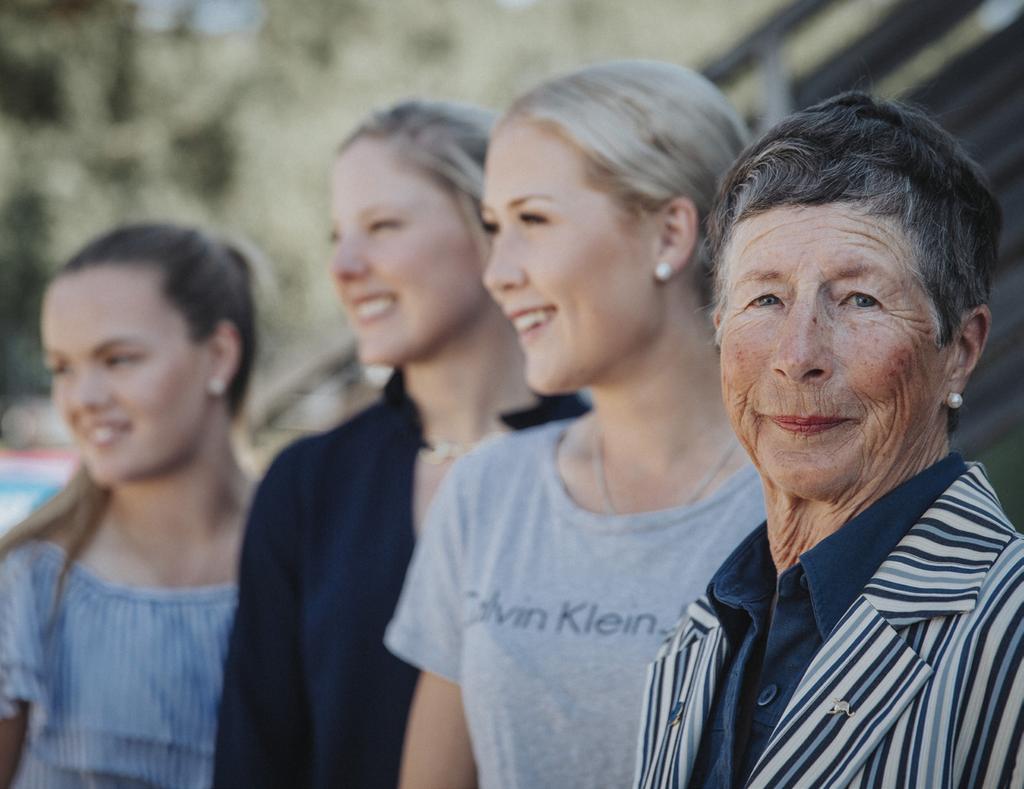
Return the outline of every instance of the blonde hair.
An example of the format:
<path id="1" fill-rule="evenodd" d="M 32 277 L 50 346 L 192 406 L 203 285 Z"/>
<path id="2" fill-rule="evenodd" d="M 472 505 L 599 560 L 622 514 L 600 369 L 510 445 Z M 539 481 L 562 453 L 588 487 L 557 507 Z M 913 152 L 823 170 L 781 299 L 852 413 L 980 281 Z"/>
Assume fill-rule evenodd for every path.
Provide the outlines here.
<path id="1" fill-rule="evenodd" d="M 701 224 L 701 241 L 697 250 L 698 284 L 705 304 L 710 298 L 709 261 L 703 242 L 703 227 L 713 203 L 719 181 L 746 143 L 749 131 L 726 97 L 709 80 L 689 69 L 664 62 L 629 60 L 595 64 L 544 82 L 517 99 L 497 123 L 499 127 L 514 121 L 527 120 L 552 130 L 580 150 L 586 160 L 591 185 L 611 195 L 629 214 L 640 215 L 661 209 L 675 197 L 688 196 L 696 206 Z"/>
<path id="2" fill-rule="evenodd" d="M 455 102 L 417 99 L 403 101 L 373 112 L 357 125 L 342 142 L 338 150 L 339 155 L 359 139 L 370 138 L 387 142 L 403 160 L 424 174 L 454 199 L 468 227 L 482 246 L 485 242 L 480 215 L 480 202 L 482 198 L 484 165 L 490 133 L 497 113 L 474 105 Z"/>
<path id="3" fill-rule="evenodd" d="M 66 560 L 58 582 L 54 603 L 58 600 L 68 571 L 73 561 L 83 551 L 98 529 L 109 498 L 109 492 L 95 484 L 83 466 L 58 493 L 0 538 L 0 561 L 13 550 L 29 542 L 51 539 L 59 536 L 66 555 Z"/>

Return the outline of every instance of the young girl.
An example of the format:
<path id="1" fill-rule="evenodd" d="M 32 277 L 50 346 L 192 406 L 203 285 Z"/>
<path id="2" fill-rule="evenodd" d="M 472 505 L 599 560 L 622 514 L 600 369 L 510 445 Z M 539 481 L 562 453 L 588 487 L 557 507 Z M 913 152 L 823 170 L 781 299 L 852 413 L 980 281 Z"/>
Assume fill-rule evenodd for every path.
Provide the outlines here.
<path id="1" fill-rule="evenodd" d="M 439 492 L 386 640 L 392 651 L 424 670 L 411 711 L 402 775 L 405 787 L 619 787 L 629 785 L 645 666 L 686 602 L 702 590 L 714 568 L 764 516 L 759 479 L 736 444 L 721 402 L 702 245 L 702 228 L 718 179 L 744 144 L 744 127 L 724 97 L 707 80 L 684 68 L 653 62 L 620 62 L 593 66 L 540 85 L 515 102 L 498 124 L 486 164 L 484 215 L 494 237 L 485 283 L 518 331 L 531 387 L 549 393 L 589 387 L 595 405 L 590 415 L 492 442 L 458 463 Z"/>
<path id="2" fill-rule="evenodd" d="M 581 405 L 574 397 L 537 398 L 524 382 L 522 354 L 511 326 L 488 295 L 481 281 L 487 244 L 479 220 L 479 195 L 492 114 L 472 106 L 411 100 L 368 117 L 344 142 L 332 169 L 333 280 L 356 335 L 361 361 L 397 368 L 380 402 L 332 431 L 300 441 L 280 454 L 257 492 L 243 553 L 239 609 L 228 662 L 218 741 L 215 785 L 226 789 L 266 787 L 395 787 L 407 713 L 417 672 L 385 651 L 383 631 L 393 612 L 424 512 L 452 459 L 491 434 L 580 413 Z"/>
<path id="3" fill-rule="evenodd" d="M 0 557 L 0 785 L 22 787 L 200 787 L 209 785 L 222 662 L 236 599 L 235 570 L 250 486 L 230 443 L 233 419 L 242 405 L 253 357 L 254 329 L 249 262 L 236 248 L 190 228 L 152 224 L 121 227 L 89 243 L 60 270 L 46 292 L 42 312 L 42 339 L 53 378 L 53 400 L 80 450 L 81 470 L 63 492 L 2 539 Z"/>

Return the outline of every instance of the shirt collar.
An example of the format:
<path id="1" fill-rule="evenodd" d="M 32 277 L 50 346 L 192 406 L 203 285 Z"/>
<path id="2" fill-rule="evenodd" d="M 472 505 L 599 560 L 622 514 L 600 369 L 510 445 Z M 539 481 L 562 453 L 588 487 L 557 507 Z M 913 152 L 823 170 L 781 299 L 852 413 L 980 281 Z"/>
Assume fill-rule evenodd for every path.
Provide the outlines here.
<path id="1" fill-rule="evenodd" d="M 826 638 L 889 554 L 928 508 L 967 468 L 959 453 L 952 454 L 895 488 L 846 524 L 841 529 L 801 555 L 799 564 L 782 574 L 797 582 L 800 572 L 806 575 L 815 620 L 822 639 Z M 708 598 L 733 647 L 741 640 L 750 621 L 761 608 L 768 605 L 780 580 L 771 557 L 766 525 L 762 523 L 729 556 L 712 578 L 707 591 Z"/>
<path id="2" fill-rule="evenodd" d="M 709 601 L 733 648 L 738 648 L 752 619 L 756 620 L 759 611 L 770 604 L 775 591 L 776 571 L 770 552 L 766 524 L 764 522 L 742 541 L 716 572 L 708 585 L 707 594 Z"/>
<path id="3" fill-rule="evenodd" d="M 822 639 L 826 639 L 840 619 L 853 603 L 882 563 L 927 509 L 967 468 L 959 453 L 951 453 L 947 457 L 921 472 L 888 493 L 831 535 L 800 556 L 800 562 L 807 577 L 815 619 Z"/>
<path id="4" fill-rule="evenodd" d="M 538 397 L 537 402 L 527 408 L 500 414 L 499 419 L 512 430 L 519 430 L 539 425 L 558 419 L 578 416 L 587 410 L 582 400 L 575 394 Z M 417 434 L 421 434 L 421 425 L 416 404 L 407 394 L 401 370 L 395 369 L 385 385 L 383 395 L 385 403 L 400 412 Z"/>

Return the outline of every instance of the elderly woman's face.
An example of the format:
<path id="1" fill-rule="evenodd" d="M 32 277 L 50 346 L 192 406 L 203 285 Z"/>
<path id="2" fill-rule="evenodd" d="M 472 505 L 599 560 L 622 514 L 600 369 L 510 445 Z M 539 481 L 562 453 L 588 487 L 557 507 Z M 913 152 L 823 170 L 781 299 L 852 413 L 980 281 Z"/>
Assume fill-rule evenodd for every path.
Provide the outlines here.
<path id="1" fill-rule="evenodd" d="M 930 301 L 912 271 L 909 242 L 894 225 L 842 205 L 777 208 L 739 223 L 724 255 L 726 299 L 719 315 L 723 392 L 733 426 L 767 482 L 798 498 L 834 502 L 871 492 L 881 493 L 944 455 L 947 444 L 944 406 L 957 356 L 957 342 L 938 349 Z"/>

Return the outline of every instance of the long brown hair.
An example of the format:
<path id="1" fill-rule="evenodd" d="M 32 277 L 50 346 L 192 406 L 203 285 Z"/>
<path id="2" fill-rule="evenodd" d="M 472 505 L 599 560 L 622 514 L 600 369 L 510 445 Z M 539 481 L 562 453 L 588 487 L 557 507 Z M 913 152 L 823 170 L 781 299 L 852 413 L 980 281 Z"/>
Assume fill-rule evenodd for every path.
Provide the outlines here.
<path id="1" fill-rule="evenodd" d="M 255 354 L 255 311 L 251 283 L 251 259 L 236 246 L 193 228 L 154 223 L 120 226 L 92 240 L 59 269 L 53 280 L 94 267 L 105 266 L 155 270 L 161 275 L 163 296 L 184 316 L 191 337 L 195 342 L 208 338 L 224 319 L 235 325 L 241 339 L 241 355 L 238 368 L 227 390 L 227 402 L 232 414 L 237 415 L 242 409 Z M 57 495 L 0 538 L 0 561 L 12 550 L 28 542 L 59 537 L 66 553 L 66 561 L 58 588 L 62 585 L 68 569 L 95 535 L 107 506 L 109 492 L 95 483 L 83 466 Z"/>

